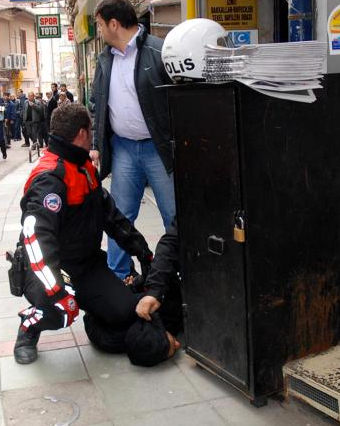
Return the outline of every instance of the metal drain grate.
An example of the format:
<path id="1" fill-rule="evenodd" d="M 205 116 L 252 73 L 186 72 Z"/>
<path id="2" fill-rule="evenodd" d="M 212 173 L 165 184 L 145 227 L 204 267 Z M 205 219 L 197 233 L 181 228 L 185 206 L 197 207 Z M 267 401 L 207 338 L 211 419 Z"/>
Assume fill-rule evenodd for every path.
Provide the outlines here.
<path id="1" fill-rule="evenodd" d="M 339 407 L 338 400 L 324 392 L 294 377 L 289 376 L 289 387 L 296 392 L 323 406 L 336 413 L 339 414 Z"/>

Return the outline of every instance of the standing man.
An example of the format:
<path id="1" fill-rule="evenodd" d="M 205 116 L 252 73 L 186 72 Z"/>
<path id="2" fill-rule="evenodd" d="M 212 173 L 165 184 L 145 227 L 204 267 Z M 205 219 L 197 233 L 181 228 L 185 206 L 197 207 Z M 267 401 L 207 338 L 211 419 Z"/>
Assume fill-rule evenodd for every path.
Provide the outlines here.
<path id="1" fill-rule="evenodd" d="M 4 93 L 5 115 L 5 133 L 6 149 L 11 148 L 12 129 L 15 121 L 15 104 L 11 101 L 9 92 L 5 92 L 7 93 Z"/>
<path id="2" fill-rule="evenodd" d="M 4 159 L 8 158 L 7 157 L 6 146 L 4 132 L 5 107 L 3 98 L 0 95 L 0 147 L 3 158 Z"/>
<path id="3" fill-rule="evenodd" d="M 41 103 L 42 111 L 41 116 L 41 120 L 39 124 L 38 133 L 38 139 L 40 147 L 41 149 L 43 146 L 45 141 L 45 146 L 48 146 L 48 134 L 46 126 L 47 108 L 47 104 L 45 100 L 43 99 L 43 95 L 40 91 L 35 94 L 35 99 Z"/>
<path id="4" fill-rule="evenodd" d="M 162 40 L 147 34 L 146 28 L 138 24 L 134 8 L 128 0 L 101 0 L 95 11 L 95 18 L 103 39 L 108 44 L 99 56 L 93 84 L 92 96 L 95 102 L 95 130 L 91 157 L 95 163 L 101 156 L 101 179 L 112 172 L 111 192 L 120 210 L 133 223 L 138 214 L 145 187 L 148 181 L 154 193 L 165 227 L 170 224 L 175 212 L 169 115 L 165 91 L 158 91 L 155 87 L 169 82 L 161 57 Z M 108 264 L 121 279 L 130 273 L 130 257 L 117 246 L 113 241 L 109 239 L 108 248 Z"/>
<path id="5" fill-rule="evenodd" d="M 52 83 L 51 86 L 51 88 L 52 94 L 56 101 L 60 100 L 59 99 L 58 86 L 56 83 Z"/>
<path id="6" fill-rule="evenodd" d="M 26 146 L 27 145 L 29 145 L 29 139 L 27 133 L 26 128 L 23 122 L 23 114 L 25 102 L 27 99 L 27 98 L 22 89 L 19 89 L 17 92 L 17 97 L 20 102 L 20 123 L 22 131 L 23 136 L 24 136 Z"/>
<path id="7" fill-rule="evenodd" d="M 52 92 L 46 92 L 47 101 L 46 103 L 47 107 L 46 122 L 47 131 L 49 134 L 50 128 L 50 123 L 53 110 L 57 108 L 58 104 L 57 101 L 53 95 Z"/>
<path id="8" fill-rule="evenodd" d="M 14 105 L 15 109 L 15 119 L 12 128 L 12 136 L 14 141 L 18 141 L 21 140 L 21 135 L 20 116 L 20 100 L 16 98 L 16 94 L 11 94 L 10 97 L 11 100 Z"/>
<path id="9" fill-rule="evenodd" d="M 39 129 L 40 124 L 43 113 L 43 109 L 41 103 L 37 100 L 35 98 L 34 92 L 28 92 L 28 100 L 25 102 L 23 114 L 23 121 L 26 128 L 27 133 L 28 137 L 28 143 L 25 142 L 21 147 L 29 147 L 30 145 L 29 139 L 31 139 L 33 144 L 37 141 Z"/>
<path id="10" fill-rule="evenodd" d="M 71 101 L 69 102 L 74 102 L 74 97 L 72 93 L 67 90 L 67 88 L 66 84 L 62 83 L 64 84 L 60 84 L 60 91 L 61 93 L 65 93 L 67 98 Z"/>

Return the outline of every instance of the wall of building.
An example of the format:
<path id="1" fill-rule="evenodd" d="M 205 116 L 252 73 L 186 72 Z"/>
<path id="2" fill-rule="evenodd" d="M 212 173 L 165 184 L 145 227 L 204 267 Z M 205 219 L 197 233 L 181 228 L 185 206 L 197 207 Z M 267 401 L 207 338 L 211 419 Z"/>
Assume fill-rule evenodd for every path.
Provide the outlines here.
<path id="1" fill-rule="evenodd" d="M 26 31 L 27 70 L 1 70 L 1 76 L 9 79 L 8 83 L 2 83 L 2 90 L 15 91 L 16 86 L 21 88 L 25 91 L 33 90 L 34 91 L 39 88 L 39 76 L 35 28 L 35 18 L 27 13 L 19 11 L 12 12 L 8 10 L 0 11 L 0 55 L 8 55 L 11 53 L 26 53 L 21 50 L 20 35 L 20 30 Z"/>
<path id="2" fill-rule="evenodd" d="M 274 0 L 257 0 L 258 14 L 258 31 L 259 31 L 258 35 L 259 43 L 269 43 L 274 41 Z"/>
<path id="3" fill-rule="evenodd" d="M 182 22 L 181 13 L 181 5 L 179 1 L 160 1 L 150 2 L 153 7 L 154 13 L 150 15 L 150 30 L 151 34 L 159 37 L 164 38 L 171 29 L 176 25 Z"/>

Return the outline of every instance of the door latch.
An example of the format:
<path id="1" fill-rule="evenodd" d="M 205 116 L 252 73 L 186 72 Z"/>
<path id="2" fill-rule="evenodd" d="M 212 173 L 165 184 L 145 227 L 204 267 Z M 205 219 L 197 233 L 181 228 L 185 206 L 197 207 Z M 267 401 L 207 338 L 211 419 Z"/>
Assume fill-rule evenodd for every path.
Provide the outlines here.
<path id="1" fill-rule="evenodd" d="M 225 240 L 222 238 L 213 235 L 208 237 L 208 250 L 209 252 L 214 254 L 221 255 L 224 253 L 225 249 Z"/>

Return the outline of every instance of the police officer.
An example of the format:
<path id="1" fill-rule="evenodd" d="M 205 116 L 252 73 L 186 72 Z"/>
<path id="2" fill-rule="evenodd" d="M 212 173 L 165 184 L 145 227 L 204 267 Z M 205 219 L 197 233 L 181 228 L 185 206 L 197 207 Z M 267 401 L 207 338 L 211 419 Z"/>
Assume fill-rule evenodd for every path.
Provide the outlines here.
<path id="1" fill-rule="evenodd" d="M 70 326 L 78 317 L 80 307 L 110 327 L 125 328 L 134 322 L 137 316 L 135 312 L 136 297 L 130 290 L 107 266 L 106 253 L 100 250 L 103 230 L 132 256 L 137 256 L 144 274 L 150 265 L 152 255 L 144 238 L 120 212 L 108 192 L 102 188 L 97 172 L 89 157 L 91 138 L 91 120 L 85 107 L 79 104 L 69 104 L 54 111 L 52 115 L 49 146 L 44 155 L 27 180 L 21 202 L 23 230 L 20 237 L 20 242 L 24 248 L 26 267 L 23 292 L 31 306 L 19 313 L 21 322 L 14 350 L 14 355 L 17 362 L 23 364 L 31 363 L 37 359 L 37 344 L 41 332 L 48 329 L 57 329 Z"/>

